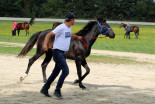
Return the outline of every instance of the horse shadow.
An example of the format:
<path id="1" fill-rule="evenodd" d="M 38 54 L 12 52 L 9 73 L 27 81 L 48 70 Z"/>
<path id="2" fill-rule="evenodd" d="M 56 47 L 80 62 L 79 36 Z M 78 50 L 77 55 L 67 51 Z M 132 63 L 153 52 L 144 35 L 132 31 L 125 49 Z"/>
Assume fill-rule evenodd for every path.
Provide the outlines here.
<path id="1" fill-rule="evenodd" d="M 83 83 L 88 89 L 91 88 L 92 90 L 92 88 L 96 89 L 100 88 L 104 88 L 109 87 L 107 88 L 113 87 L 124 88 L 131 89 L 133 88 L 129 86 L 115 85 L 107 85 L 93 84 L 87 83 Z M 74 84 L 74 82 L 70 81 L 65 81 L 65 84 L 74 85 L 74 86 L 78 86 L 78 84 Z"/>
<path id="2" fill-rule="evenodd" d="M 84 91 L 78 88 L 64 88 L 62 92 L 62 94 L 64 98 L 63 100 L 58 100 L 52 97 L 50 98 L 46 97 L 39 93 L 40 89 L 39 87 L 38 87 L 28 88 L 23 89 L 23 91 L 19 91 L 16 89 L 20 89 L 21 87 L 25 87 L 22 85 L 20 86 L 15 84 L 11 84 L 7 86 L 3 86 L 1 90 L 0 91 L 0 104 L 44 104 L 53 104 L 77 104 L 153 104 L 155 97 L 155 96 L 150 93 L 155 91 L 153 88 L 147 89 L 142 89 L 134 88 L 129 86 L 117 85 L 100 85 L 98 84 L 82 83 L 88 87 L 88 90 L 90 87 L 90 90 L 86 91 Z M 4 94 L 3 87 L 9 87 L 10 85 L 12 89 L 5 90 L 6 94 L 5 92 Z M 65 81 L 65 84 L 73 85 L 73 82 L 71 81 Z M 51 96 L 52 94 L 52 92 L 50 88 L 49 93 Z M 36 83 L 30 83 L 32 84 L 36 85 Z M 33 88 L 34 88 L 36 89 L 34 90 Z M 97 88 L 99 89 L 94 89 Z"/>

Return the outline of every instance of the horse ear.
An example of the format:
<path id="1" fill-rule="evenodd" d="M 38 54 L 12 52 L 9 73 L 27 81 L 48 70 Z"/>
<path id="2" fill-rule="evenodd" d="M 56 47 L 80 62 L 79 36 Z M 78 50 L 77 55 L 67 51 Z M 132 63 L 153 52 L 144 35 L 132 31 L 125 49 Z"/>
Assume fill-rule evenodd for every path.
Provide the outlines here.
<path id="1" fill-rule="evenodd" d="M 97 21 L 102 22 L 103 22 L 103 18 L 101 16 L 97 16 Z"/>
<path id="2" fill-rule="evenodd" d="M 106 19 L 104 19 L 103 22 L 106 23 Z"/>
<path id="3" fill-rule="evenodd" d="M 97 19 L 97 21 L 104 23 L 106 23 L 106 19 L 102 19 L 104 18 L 102 16 L 98 16 Z"/>

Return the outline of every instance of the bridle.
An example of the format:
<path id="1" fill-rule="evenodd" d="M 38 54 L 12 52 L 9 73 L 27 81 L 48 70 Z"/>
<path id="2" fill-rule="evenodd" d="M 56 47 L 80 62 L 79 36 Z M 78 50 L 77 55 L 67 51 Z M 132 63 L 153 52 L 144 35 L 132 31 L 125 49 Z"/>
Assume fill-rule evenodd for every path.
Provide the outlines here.
<path id="1" fill-rule="evenodd" d="M 98 25 L 101 27 L 100 32 L 100 34 L 105 35 L 109 32 L 109 29 L 113 29 L 106 26 L 102 26 L 97 20 Z M 102 33 L 103 28 L 106 28 L 108 30 L 104 33 Z"/>
<path id="2" fill-rule="evenodd" d="M 109 31 L 109 29 L 113 29 L 106 26 L 102 26 L 97 20 L 98 25 L 102 28 L 100 30 L 100 34 L 107 36 L 107 34 Z M 102 38 L 106 38 L 104 37 L 83 37 L 83 39 L 82 40 L 86 48 L 88 47 L 87 44 L 84 39 L 91 39 Z M 103 28 L 106 28 L 108 30 L 104 33 L 102 32 Z"/>

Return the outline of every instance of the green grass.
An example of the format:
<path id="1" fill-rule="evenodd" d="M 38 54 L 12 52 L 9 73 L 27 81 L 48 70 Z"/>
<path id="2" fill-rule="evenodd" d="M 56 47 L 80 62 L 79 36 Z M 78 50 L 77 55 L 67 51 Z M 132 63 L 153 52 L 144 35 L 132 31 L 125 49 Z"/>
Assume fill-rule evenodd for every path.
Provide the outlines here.
<path id="1" fill-rule="evenodd" d="M 22 47 L 12 47 L 6 46 L 8 47 L 2 46 L 0 44 L 0 53 L 9 54 L 11 54 L 18 55 L 19 53 L 22 49 Z M 27 55 L 29 56 L 33 56 L 36 51 L 36 49 L 32 49 Z"/>
<path id="2" fill-rule="evenodd" d="M 137 25 L 140 29 L 140 34 L 139 39 L 135 39 L 135 37 L 134 33 L 131 33 L 131 39 L 124 39 L 124 35 L 125 31 L 124 28 L 119 28 L 119 24 L 110 24 L 110 25 L 115 33 L 116 34 L 116 38 L 114 39 L 105 38 L 101 39 L 97 39 L 97 40 L 93 46 L 92 48 L 95 49 L 105 50 L 120 51 L 131 52 L 144 53 L 155 54 L 155 32 L 154 30 L 155 26 Z M 30 27 L 30 36 L 28 37 L 25 36 L 25 31 L 20 31 L 20 36 L 12 37 L 11 34 L 11 29 L 13 24 L 12 21 L 0 21 L 0 41 L 9 42 L 26 43 L 29 38 L 36 32 L 41 31 L 52 28 L 53 22 L 35 22 L 35 24 L 34 25 Z M 84 27 L 85 25 L 85 23 L 75 23 L 75 24 L 72 28 L 72 32 L 74 33 L 78 31 Z M 21 21 L 17 21 L 18 23 Z M 13 49 L 14 51 L 14 48 Z"/>

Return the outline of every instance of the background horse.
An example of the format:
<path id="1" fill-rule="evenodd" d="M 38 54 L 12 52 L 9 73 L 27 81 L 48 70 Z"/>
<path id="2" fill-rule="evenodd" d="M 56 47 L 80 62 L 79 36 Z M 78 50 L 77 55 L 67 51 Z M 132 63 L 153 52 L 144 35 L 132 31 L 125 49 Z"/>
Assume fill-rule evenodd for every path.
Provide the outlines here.
<path id="1" fill-rule="evenodd" d="M 135 33 L 136 39 L 138 39 L 139 33 L 139 27 L 137 26 L 131 26 L 130 29 L 130 31 Z M 126 28 L 127 24 L 121 23 L 119 27 L 122 28 L 120 27 L 124 27 L 126 31 Z M 125 39 L 125 35 L 127 39 L 127 35 L 128 35 L 130 40 L 130 33 L 128 34 L 125 34 L 124 37 Z"/>
<path id="2" fill-rule="evenodd" d="M 70 59 L 75 60 L 75 63 L 77 68 L 78 80 L 75 80 L 74 84 L 75 83 L 79 83 L 79 87 L 83 89 L 87 88 L 82 84 L 82 80 L 89 74 L 90 70 L 90 69 L 86 61 L 86 59 L 90 54 L 92 45 L 93 45 L 97 38 L 99 34 L 103 34 L 110 38 L 114 38 L 115 36 L 114 32 L 106 22 L 106 21 L 100 18 L 98 18 L 98 21 L 90 21 L 83 29 L 76 33 L 76 35 L 84 37 L 83 38 L 83 40 L 80 40 L 74 37 L 71 38 L 71 42 L 69 50 L 67 53 L 67 58 Z M 20 78 L 22 80 L 28 75 L 31 65 L 41 56 L 45 53 L 46 55 L 44 60 L 42 64 L 43 80 L 45 82 L 47 81 L 45 72 L 46 68 L 52 57 L 52 49 L 54 38 L 55 37 L 51 37 L 49 41 L 48 46 L 49 48 L 47 52 L 46 53 L 43 49 L 43 46 L 44 40 L 47 34 L 52 31 L 51 29 L 49 30 L 41 31 L 34 34 L 29 40 L 26 44 L 25 46 L 19 54 L 18 57 L 22 57 L 26 55 L 33 47 L 36 42 L 37 42 L 37 49 L 35 55 L 31 58 L 29 60 L 28 66 L 26 71 L 25 73 L 26 75 Z M 82 77 L 81 64 L 86 70 L 86 71 L 84 75 Z"/>
<path id="3" fill-rule="evenodd" d="M 63 23 L 58 22 L 54 22 L 52 28 L 53 29 L 54 29 L 59 25 Z"/>
<path id="4" fill-rule="evenodd" d="M 35 18 L 33 17 L 31 18 L 29 23 L 26 22 L 22 23 L 18 23 L 17 26 L 18 35 L 19 37 L 20 30 L 25 30 L 26 32 L 26 37 L 28 33 L 29 36 L 29 29 L 30 25 L 32 25 L 34 21 Z"/>

